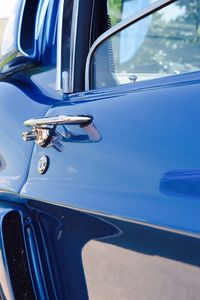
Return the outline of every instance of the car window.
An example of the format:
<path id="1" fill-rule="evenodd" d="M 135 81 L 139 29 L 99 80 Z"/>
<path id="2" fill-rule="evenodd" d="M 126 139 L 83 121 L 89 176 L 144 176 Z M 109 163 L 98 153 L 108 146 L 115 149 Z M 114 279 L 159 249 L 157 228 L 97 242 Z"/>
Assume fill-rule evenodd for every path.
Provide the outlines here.
<path id="1" fill-rule="evenodd" d="M 92 26 L 91 39 L 90 37 L 91 43 L 89 44 L 91 44 L 103 33 L 107 30 L 128 17 L 145 7 L 156 1 L 157 0 L 95 0 L 94 3 Z"/>
<path id="2" fill-rule="evenodd" d="M 156 1 L 157 0 L 107 0 L 107 4 L 108 14 L 110 16 L 111 22 L 111 26 L 113 26 L 128 17 L 140 10 L 146 6 L 147 6 Z"/>
<path id="3" fill-rule="evenodd" d="M 93 88 L 98 88 L 129 83 L 134 83 L 139 81 L 153 79 L 165 76 L 195 71 L 200 69 L 200 4 L 199 0 L 179 0 L 145 18 L 113 35 L 112 38 L 108 39 L 97 48 L 92 60 L 91 76 L 90 81 Z"/>

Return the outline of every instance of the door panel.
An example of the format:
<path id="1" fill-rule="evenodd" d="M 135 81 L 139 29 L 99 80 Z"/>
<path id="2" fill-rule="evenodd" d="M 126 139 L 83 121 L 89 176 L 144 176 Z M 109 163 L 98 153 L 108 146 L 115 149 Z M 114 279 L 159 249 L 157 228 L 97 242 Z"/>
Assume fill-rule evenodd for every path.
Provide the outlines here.
<path id="1" fill-rule="evenodd" d="M 28 179 L 21 192 L 23 196 L 56 203 L 60 205 L 70 206 L 86 210 L 149 223 L 151 224 L 193 232 L 199 232 L 200 228 L 199 217 L 200 206 L 199 173 L 200 149 L 199 136 L 199 73 L 195 73 L 161 79 L 149 82 L 110 89 L 99 90 L 89 93 L 71 95 L 68 101 L 53 107 L 49 110 L 47 116 L 91 114 L 94 118 L 94 123 L 102 137 L 100 141 L 95 143 L 78 143 L 64 142 L 64 152 L 59 152 L 53 148 L 41 148 L 37 145 L 34 150 Z M 43 176 L 38 173 L 38 162 L 42 155 L 49 155 L 50 163 L 48 171 Z M 72 132 L 77 132 L 81 129 L 71 127 Z"/>
<path id="2" fill-rule="evenodd" d="M 48 265 L 59 299 L 66 299 L 66 295 L 71 299 L 143 299 L 197 299 L 199 294 L 200 267 L 200 241 L 199 237 L 200 227 L 199 217 L 200 211 L 199 165 L 200 160 L 199 117 L 199 90 L 200 86 L 199 73 L 184 75 L 136 84 L 72 95 L 64 102 L 51 107 L 46 116 L 50 117 L 62 115 L 93 115 L 95 127 L 101 135 L 101 140 L 97 142 L 63 142 L 64 150 L 60 152 L 53 148 L 42 148 L 37 145 L 34 149 L 28 179 L 21 191 L 21 196 L 29 199 L 26 206 L 35 226 L 40 249 L 43 256 L 48 258 Z M 48 155 L 50 164 L 44 175 L 38 173 L 38 162 L 43 155 Z M 77 126 L 66 126 L 74 133 L 83 135 L 84 129 Z"/>

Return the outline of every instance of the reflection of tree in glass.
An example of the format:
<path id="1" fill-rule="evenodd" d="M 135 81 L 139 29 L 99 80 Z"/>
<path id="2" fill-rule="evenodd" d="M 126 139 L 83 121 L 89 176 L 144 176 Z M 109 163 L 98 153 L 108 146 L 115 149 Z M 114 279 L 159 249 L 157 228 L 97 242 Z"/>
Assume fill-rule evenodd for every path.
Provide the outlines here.
<path id="1" fill-rule="evenodd" d="M 176 11 L 181 10 L 182 13 L 173 14 L 173 18 L 170 17 L 170 11 L 164 9 L 152 15 L 151 24 L 144 41 L 132 58 L 123 65 L 119 66 L 120 71 L 125 70 L 129 73 L 176 74 L 182 73 L 184 72 L 198 70 L 200 67 L 200 0 L 181 0 L 170 6 Z M 134 38 L 132 42 L 138 42 Z"/>
<path id="2" fill-rule="evenodd" d="M 111 20 L 112 26 L 113 26 L 121 21 L 121 17 L 122 3 L 124 1 L 120 0 L 109 0 L 108 3 L 108 9 Z"/>
<path id="3" fill-rule="evenodd" d="M 200 1 L 198 0 L 183 0 L 177 2 L 177 5 L 182 8 L 185 8 L 185 13 L 182 17 L 183 22 L 190 23 L 190 24 L 194 24 L 196 33 L 199 33 L 200 27 Z"/>

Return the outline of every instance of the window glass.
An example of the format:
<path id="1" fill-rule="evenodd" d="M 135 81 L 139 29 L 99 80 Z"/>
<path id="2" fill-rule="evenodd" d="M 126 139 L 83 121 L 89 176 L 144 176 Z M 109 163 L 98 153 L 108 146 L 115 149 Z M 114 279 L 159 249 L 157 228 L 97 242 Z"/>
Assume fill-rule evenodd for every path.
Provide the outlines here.
<path id="1" fill-rule="evenodd" d="M 128 17 L 136 13 L 146 6 L 147 6 L 156 1 L 157 0 L 95 0 L 93 12 L 93 21 L 91 36 L 90 40 L 91 40 L 90 44 L 91 44 L 103 33 L 121 21 L 122 21 Z"/>
<path id="2" fill-rule="evenodd" d="M 160 10 L 123 30 L 108 40 L 101 44 L 94 55 L 92 63 L 92 88 L 97 88 L 116 85 L 157 78 L 164 76 L 195 71 L 200 69 L 200 0 L 180 0 Z"/>
<path id="3" fill-rule="evenodd" d="M 111 19 L 111 22 L 112 26 L 116 25 L 116 24 L 140 10 L 146 6 L 147 6 L 156 1 L 157 0 L 109 0 L 107 1 L 108 13 Z"/>

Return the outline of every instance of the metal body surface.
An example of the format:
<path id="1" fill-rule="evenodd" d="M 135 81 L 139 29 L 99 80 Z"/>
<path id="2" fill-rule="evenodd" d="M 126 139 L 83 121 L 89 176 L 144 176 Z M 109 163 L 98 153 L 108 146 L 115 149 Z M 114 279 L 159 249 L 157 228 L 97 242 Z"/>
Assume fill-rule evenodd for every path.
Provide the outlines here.
<path id="1" fill-rule="evenodd" d="M 170 193 L 170 183 L 167 192 L 163 187 L 163 181 L 166 177 L 166 173 L 178 170 L 185 172 L 189 170 L 197 171 L 199 167 L 200 152 L 198 141 L 198 131 L 199 117 L 197 108 L 198 104 L 199 73 L 191 75 L 189 74 L 160 80 L 159 85 L 157 80 L 145 85 L 141 84 L 127 87 L 119 87 L 118 91 L 111 89 L 103 92 L 82 94 L 70 98 L 71 106 L 67 103 L 53 107 L 47 112 L 48 117 L 69 113 L 70 115 L 91 113 L 94 117 L 95 123 L 102 135 L 102 140 L 95 144 L 78 144 L 68 143 L 63 154 L 56 153 L 54 149 L 42 149 L 35 147 L 33 154 L 28 180 L 22 190 L 23 195 L 55 202 L 62 205 L 74 206 L 81 209 L 133 219 L 157 225 L 167 226 L 175 229 L 198 232 L 200 228 L 198 217 L 199 212 L 198 191 L 189 190 L 188 186 L 192 184 L 192 178 L 188 177 L 175 193 Z M 44 154 L 49 156 L 53 163 L 43 179 L 37 174 L 36 162 Z M 59 197 L 58 195 L 57 186 L 59 186 Z"/>
<path id="2" fill-rule="evenodd" d="M 60 273 L 65 274 L 64 268 L 74 284 L 67 285 L 67 278 L 58 277 L 64 282 L 71 299 L 137 299 L 171 299 L 185 295 L 182 299 L 196 299 L 200 277 L 199 236 L 200 229 L 199 216 L 200 211 L 199 192 L 199 176 L 200 146 L 198 136 L 199 120 L 198 105 L 198 93 L 200 85 L 199 74 L 187 74 L 150 82 L 136 84 L 107 90 L 71 95 L 70 100 L 50 109 L 45 116 L 49 118 L 62 114 L 93 114 L 94 124 L 101 133 L 102 139 L 97 143 L 72 143 L 66 140 L 65 149 L 61 154 L 52 148 L 41 148 L 35 145 L 28 179 L 21 191 L 22 197 L 35 199 L 36 206 L 40 207 L 39 200 L 59 206 L 58 227 L 54 245 L 63 245 L 63 250 L 59 249 L 63 254 L 66 264 L 70 260 L 70 264 L 62 267 Z M 93 231 L 99 227 L 99 220 L 108 223 L 114 231 L 113 236 L 108 229 L 100 240 L 94 241 Z M 49 170 L 41 177 L 36 169 L 37 161 L 44 155 L 48 155 L 50 162 Z M 91 226 L 87 214 L 93 214 L 96 227 Z M 64 207 L 73 209 L 66 217 Z M 68 254 L 64 254 L 65 246 L 69 250 Z M 74 282 L 79 282 L 78 289 Z M 74 269 L 75 273 L 71 271 L 71 265 Z M 68 233 L 72 231 L 70 239 Z M 81 254 L 83 266 L 80 261 Z M 53 243 L 50 237 L 49 243 Z"/>
<path id="3" fill-rule="evenodd" d="M 89 18 L 85 35 L 79 35 L 84 29 L 84 16 L 89 14 L 92 10 L 93 1 L 89 1 L 87 7 L 80 1 L 75 1 L 72 22 L 77 27 L 72 30 L 71 50 L 70 71 L 70 94 L 62 94 L 62 70 L 60 63 L 63 54 L 55 51 L 61 51 L 62 29 L 62 11 L 57 11 L 62 8 L 63 1 L 50 0 L 46 9 L 39 64 L 36 66 L 10 74 L 0 82 L 0 262 L 0 296 L 4 299 L 26 300 L 22 283 L 14 298 L 14 292 L 18 287 L 18 277 L 14 271 L 16 261 L 14 255 L 19 253 L 26 258 L 26 269 L 23 263 L 17 264 L 31 288 L 33 299 L 46 300 L 88 300 L 135 299 L 139 300 L 172 299 L 195 300 L 199 298 L 200 264 L 200 166 L 199 109 L 200 71 L 107 88 L 87 91 L 89 82 L 81 92 L 75 93 L 84 83 L 84 65 L 89 71 L 89 59 L 86 67 L 86 55 L 90 37 Z M 18 235 L 13 234 L 15 227 L 10 217 L 8 224 L 10 231 L 3 231 L 3 219 L 10 213 L 17 214 L 19 227 L 22 228 Z M 144 10 L 143 15 L 172 1 L 163 0 Z M 16 250 L 14 245 L 18 245 L 21 240 L 24 248 Z M 31 131 L 22 135 L 26 128 L 25 124 L 30 127 Z M 80 44 L 84 46 L 84 53 L 81 52 Z M 143 13 L 137 13 L 140 19 Z M 56 79 L 59 92 L 56 91 Z M 58 60 L 56 73 L 56 56 Z M 107 34 L 114 32 L 112 28 Z M 60 18 L 57 24 L 59 12 Z"/>
<path id="4" fill-rule="evenodd" d="M 24 183 L 26 179 L 29 161 L 32 153 L 33 144 L 24 145 L 21 138 L 21 132 L 23 131 L 23 127 L 22 123 L 26 117 L 30 117 L 32 111 L 36 114 L 40 113 L 41 114 L 46 112 L 48 106 L 35 102 L 30 98 L 25 95 L 22 90 L 12 84 L 6 83 L 0 83 L 1 95 L 0 99 L 1 113 L 0 123 L 1 129 L 0 131 L 1 147 L 0 151 L 1 155 L 0 174 L 1 174 L 0 182 L 0 186 L 1 190 L 4 190 L 18 193 L 21 187 Z"/>

